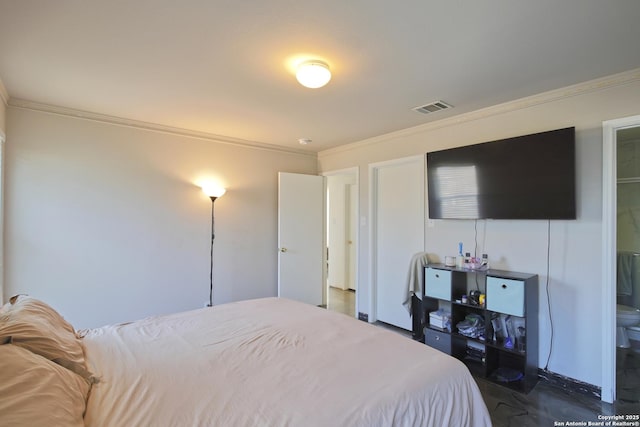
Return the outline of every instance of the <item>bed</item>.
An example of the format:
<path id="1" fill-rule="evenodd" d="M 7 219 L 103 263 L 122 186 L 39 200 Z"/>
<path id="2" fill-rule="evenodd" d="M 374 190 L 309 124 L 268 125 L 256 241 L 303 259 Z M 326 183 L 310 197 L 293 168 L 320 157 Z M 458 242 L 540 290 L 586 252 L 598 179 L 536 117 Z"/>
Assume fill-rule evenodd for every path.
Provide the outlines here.
<path id="1" fill-rule="evenodd" d="M 245 301 L 76 332 L 74 338 L 81 344 L 83 361 L 76 356 L 66 358 L 38 356 L 67 374 L 69 384 L 57 388 L 80 387 L 79 394 L 86 399 L 73 412 L 77 423 L 69 425 L 110 426 L 490 426 L 491 420 L 475 381 L 461 362 L 400 334 L 353 319 L 347 316 L 286 299 L 267 298 Z M 11 346 L 23 350 L 25 341 L 16 336 L 8 340 L 3 330 L 3 315 L 0 311 L 0 341 L 7 345 L 0 346 L 0 373 L 7 370 L 5 354 Z M 5 397 L 7 387 L 0 384 L 0 414 L 10 413 Z M 42 414 L 52 420 L 52 411 Z M 77 415 L 81 409 L 83 415 L 78 423 Z"/>

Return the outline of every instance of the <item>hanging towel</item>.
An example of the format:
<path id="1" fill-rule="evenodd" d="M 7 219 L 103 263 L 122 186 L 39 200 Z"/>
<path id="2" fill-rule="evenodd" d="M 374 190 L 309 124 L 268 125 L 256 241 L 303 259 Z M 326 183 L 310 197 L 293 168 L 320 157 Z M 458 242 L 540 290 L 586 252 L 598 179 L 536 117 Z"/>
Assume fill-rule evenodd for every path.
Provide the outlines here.
<path id="1" fill-rule="evenodd" d="M 632 291 L 632 306 L 636 307 L 640 307 L 640 253 L 633 253 L 631 279 Z"/>
<path id="2" fill-rule="evenodd" d="M 410 261 L 409 266 L 405 298 L 403 304 L 410 314 L 412 313 L 411 306 L 412 296 L 414 295 L 421 300 L 424 286 L 424 269 L 428 264 L 427 252 L 420 252 L 413 255 Z"/>
<path id="3" fill-rule="evenodd" d="M 617 294 L 623 296 L 631 296 L 633 292 L 634 276 L 636 276 L 635 272 L 638 262 L 638 256 L 631 252 L 618 252 L 617 257 Z"/>

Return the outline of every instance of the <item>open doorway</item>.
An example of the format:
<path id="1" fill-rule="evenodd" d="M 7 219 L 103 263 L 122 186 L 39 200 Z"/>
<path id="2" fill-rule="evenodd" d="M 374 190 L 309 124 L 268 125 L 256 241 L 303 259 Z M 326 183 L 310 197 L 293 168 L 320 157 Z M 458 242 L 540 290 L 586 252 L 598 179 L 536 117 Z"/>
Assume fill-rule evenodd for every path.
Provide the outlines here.
<path id="1" fill-rule="evenodd" d="M 617 276 L 616 289 L 617 297 L 616 322 L 617 329 L 616 347 L 616 399 L 628 402 L 640 402 L 640 229 L 640 126 L 636 126 L 617 130 L 616 139 L 616 170 L 616 188 L 616 228 Z"/>
<path id="2" fill-rule="evenodd" d="M 358 172 L 357 167 L 344 170 L 324 173 L 326 177 L 326 249 L 327 253 L 326 274 L 326 293 L 327 309 L 340 312 L 356 318 L 358 312 L 357 303 L 357 280 L 358 214 L 358 199 L 359 195 Z"/>
<path id="3" fill-rule="evenodd" d="M 634 316 L 634 307 L 640 304 L 640 285 L 636 291 L 634 269 L 635 255 L 640 246 L 635 246 L 635 236 L 640 236 L 640 228 L 637 224 L 640 217 L 640 201 L 637 196 L 637 189 L 640 183 L 640 116 L 607 121 L 603 123 L 603 300 L 603 307 L 602 400 L 610 403 L 618 399 L 640 401 L 640 384 L 637 380 L 640 369 L 640 361 L 635 350 L 640 349 L 640 334 L 633 328 L 640 327 L 640 323 L 633 325 L 627 322 L 628 311 Z M 629 272 L 629 279 L 625 280 L 625 269 Z"/>

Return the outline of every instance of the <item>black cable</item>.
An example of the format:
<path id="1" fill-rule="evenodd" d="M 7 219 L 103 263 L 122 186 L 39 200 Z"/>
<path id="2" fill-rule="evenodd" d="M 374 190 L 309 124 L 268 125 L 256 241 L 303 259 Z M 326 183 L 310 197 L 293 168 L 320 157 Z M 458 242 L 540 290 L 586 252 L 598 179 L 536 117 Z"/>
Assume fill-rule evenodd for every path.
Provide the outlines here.
<path id="1" fill-rule="evenodd" d="M 478 237 L 478 235 L 477 224 L 478 220 L 476 218 L 474 221 L 474 257 L 477 257 Z"/>
<path id="2" fill-rule="evenodd" d="M 548 307 L 548 311 L 550 324 L 550 346 L 546 364 L 544 370 L 548 370 L 549 361 L 552 353 L 554 332 L 553 321 L 551 309 L 551 304 L 549 290 L 550 255 L 550 220 L 548 220 L 547 246 L 547 260 L 546 283 L 546 291 Z"/>
<path id="3" fill-rule="evenodd" d="M 478 238 L 477 222 L 479 221 L 476 218 L 474 221 L 474 258 L 478 257 L 477 256 Z M 480 291 L 480 289 L 478 281 L 478 273 L 476 273 L 475 276 L 476 290 Z"/>

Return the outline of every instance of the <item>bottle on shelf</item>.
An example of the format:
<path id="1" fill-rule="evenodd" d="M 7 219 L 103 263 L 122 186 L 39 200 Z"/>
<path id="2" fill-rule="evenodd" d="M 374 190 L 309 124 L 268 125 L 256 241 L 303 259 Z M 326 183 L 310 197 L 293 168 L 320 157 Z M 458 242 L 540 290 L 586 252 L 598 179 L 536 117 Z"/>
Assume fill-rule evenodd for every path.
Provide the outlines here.
<path id="1" fill-rule="evenodd" d="M 456 258 L 456 267 L 459 268 L 463 268 L 464 266 L 464 261 L 465 261 L 463 253 L 463 243 L 459 241 L 458 248 L 458 255 Z"/>

